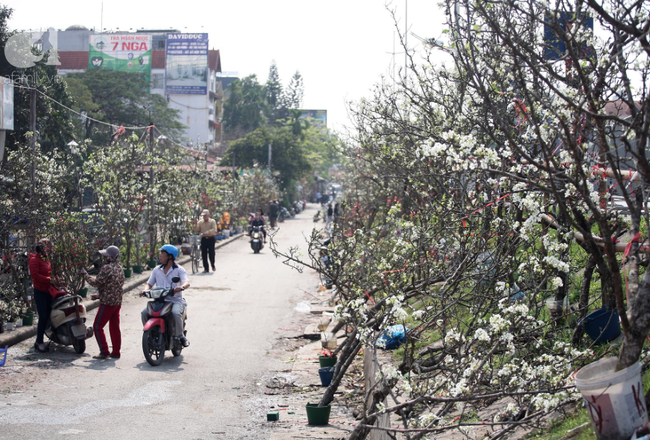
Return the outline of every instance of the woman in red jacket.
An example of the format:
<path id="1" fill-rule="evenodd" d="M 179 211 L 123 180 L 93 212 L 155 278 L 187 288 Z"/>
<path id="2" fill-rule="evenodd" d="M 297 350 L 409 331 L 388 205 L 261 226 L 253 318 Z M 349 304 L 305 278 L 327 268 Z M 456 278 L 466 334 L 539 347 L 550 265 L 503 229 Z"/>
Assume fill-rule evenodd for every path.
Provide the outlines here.
<path id="1" fill-rule="evenodd" d="M 38 321 L 35 349 L 40 352 L 46 352 L 48 351 L 44 343 L 44 333 L 51 313 L 52 297 L 49 292 L 50 284 L 51 267 L 50 262 L 47 256 L 47 252 L 51 250 L 51 242 L 47 239 L 41 239 L 34 248 L 35 252 L 29 255 L 29 267 L 34 289 L 34 297 L 39 318 Z"/>

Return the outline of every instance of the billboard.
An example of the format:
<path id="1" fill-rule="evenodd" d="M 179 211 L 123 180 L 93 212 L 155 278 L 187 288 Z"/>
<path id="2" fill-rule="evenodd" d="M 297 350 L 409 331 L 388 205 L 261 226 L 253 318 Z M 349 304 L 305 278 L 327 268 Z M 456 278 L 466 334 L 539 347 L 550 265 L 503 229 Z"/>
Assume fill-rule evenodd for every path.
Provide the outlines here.
<path id="1" fill-rule="evenodd" d="M 311 110 L 301 109 L 300 111 L 301 113 L 300 118 L 307 119 L 312 119 L 316 125 L 320 125 L 327 128 L 327 110 Z"/>
<path id="2" fill-rule="evenodd" d="M 14 130 L 14 86 L 10 78 L 0 77 L 0 130 Z"/>
<path id="3" fill-rule="evenodd" d="M 584 14 L 578 17 L 571 13 L 563 12 L 553 14 L 547 13 L 544 19 L 544 58 L 547 60 L 559 60 L 566 56 L 567 48 L 567 43 L 571 43 L 570 39 L 572 28 L 576 23 L 582 27 L 593 31 L 594 26 L 593 17 Z M 593 52 L 593 48 L 583 43 L 578 47 L 573 49 L 577 51 L 580 58 L 588 58 L 592 56 Z M 564 31 L 560 35 L 554 30 L 554 26 L 558 26 Z"/>
<path id="4" fill-rule="evenodd" d="M 104 34 L 90 35 L 89 57 L 88 70 L 100 68 L 119 71 L 143 73 L 148 81 L 150 80 L 152 51 L 152 35 L 148 34 L 133 33 L 129 34 Z"/>
<path id="5" fill-rule="evenodd" d="M 166 44 L 165 89 L 165 94 L 183 94 L 206 95 L 208 88 L 208 33 L 195 34 L 173 33 L 168 33 Z"/>

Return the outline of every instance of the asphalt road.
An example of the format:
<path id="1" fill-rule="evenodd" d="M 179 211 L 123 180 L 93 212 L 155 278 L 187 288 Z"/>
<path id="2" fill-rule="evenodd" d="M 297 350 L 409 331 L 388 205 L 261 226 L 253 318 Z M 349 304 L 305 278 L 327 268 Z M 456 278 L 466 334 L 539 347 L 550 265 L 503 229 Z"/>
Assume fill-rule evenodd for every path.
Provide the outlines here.
<path id="1" fill-rule="evenodd" d="M 99 352 L 95 339 L 89 339 L 86 354 L 76 355 L 72 349 L 57 347 L 53 353 L 39 354 L 32 352 L 34 337 L 15 348 L 24 354 L 15 358 L 13 363 L 0 369 L 3 391 L 0 395 L 0 438 L 45 439 L 60 439 L 72 436 L 93 439 L 265 439 L 271 435 L 263 428 L 267 413 L 258 396 L 262 378 L 266 372 L 281 369 L 280 361 L 270 353 L 283 324 L 291 320 L 297 302 L 304 298 L 304 292 L 315 290 L 319 280 L 311 270 L 301 273 L 284 265 L 266 246 L 259 255 L 254 255 L 246 239 L 241 239 L 217 250 L 217 273 L 191 275 L 191 268 L 186 265 L 192 287 L 184 292 L 188 302 L 188 335 L 191 345 L 176 359 L 167 351 L 162 366 L 152 367 L 145 361 L 141 347 L 142 328 L 139 316 L 147 299 L 137 297 L 135 292 L 127 294 L 122 310 L 122 359 L 95 360 L 91 357 Z M 314 225 L 312 220 L 317 205 L 312 205 L 295 218 L 282 223 L 275 237 L 281 250 L 297 244 L 306 253 L 306 239 Z M 89 315 L 90 321 L 95 317 L 93 310 Z"/>

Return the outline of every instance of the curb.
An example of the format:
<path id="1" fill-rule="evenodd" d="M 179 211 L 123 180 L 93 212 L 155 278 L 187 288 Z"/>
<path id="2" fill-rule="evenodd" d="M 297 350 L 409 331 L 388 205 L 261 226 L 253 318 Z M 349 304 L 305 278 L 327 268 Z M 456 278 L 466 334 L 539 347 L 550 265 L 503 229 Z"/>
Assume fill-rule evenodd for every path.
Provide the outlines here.
<path id="1" fill-rule="evenodd" d="M 0 333 L 0 348 L 17 344 L 36 335 L 37 326 L 35 325 L 20 327 L 10 332 Z M 138 274 L 138 277 L 132 277 L 129 281 L 125 282 L 123 289 L 123 294 L 135 289 L 146 282 L 149 277 L 148 273 Z M 246 235 L 241 233 L 215 243 L 215 249 L 220 248 Z M 88 300 L 84 302 L 87 311 L 93 310 L 99 306 L 99 300 Z M 190 256 L 184 256 L 177 261 L 182 265 L 190 262 Z"/>

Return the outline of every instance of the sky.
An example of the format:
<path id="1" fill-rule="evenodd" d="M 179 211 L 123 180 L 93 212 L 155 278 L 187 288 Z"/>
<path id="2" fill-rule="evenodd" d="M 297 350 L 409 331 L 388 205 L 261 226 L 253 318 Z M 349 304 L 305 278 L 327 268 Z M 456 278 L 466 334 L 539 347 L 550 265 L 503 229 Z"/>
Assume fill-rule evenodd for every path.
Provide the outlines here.
<path id="1" fill-rule="evenodd" d="M 156 2 L 84 0 L 55 1 L 51 0 L 0 0 L 14 11 L 8 25 L 11 30 L 45 30 L 50 27 L 63 30 L 72 25 L 82 25 L 88 28 L 124 31 L 142 29 L 176 29 L 182 32 L 209 34 L 210 49 L 220 50 L 222 72 L 236 72 L 240 79 L 254 73 L 262 84 L 267 81 L 270 65 L 275 60 L 283 87 L 287 87 L 294 72 L 299 71 L 304 81 L 304 109 L 324 109 L 328 111 L 328 128 L 342 132 L 350 125 L 346 103 L 371 96 L 371 89 L 384 78 L 390 82 L 393 74 L 405 65 L 405 57 L 396 28 L 402 33 L 408 28 L 407 39 L 409 49 L 422 54 L 426 49 L 411 33 L 424 38 L 441 39 L 444 26 L 444 15 L 433 0 L 331 0 L 320 2 L 305 0 L 262 0 L 190 2 L 160 0 Z M 445 54 L 439 53 L 440 61 L 444 60 Z M 395 13 L 396 25 L 391 14 L 391 9 Z"/>

